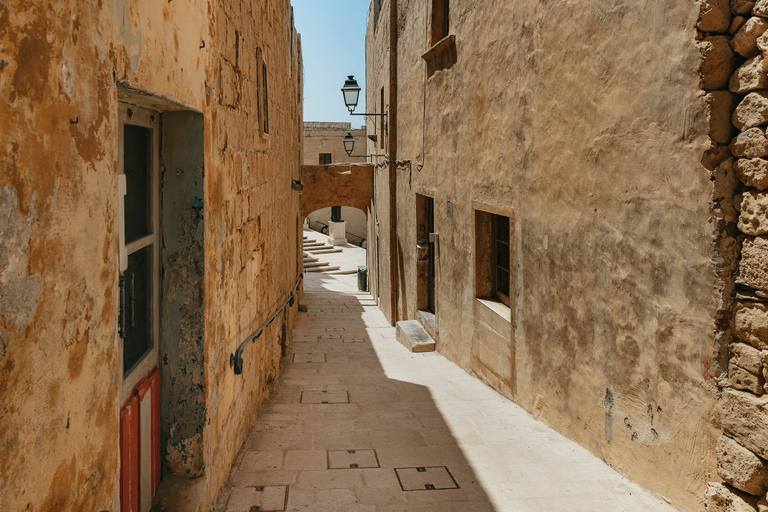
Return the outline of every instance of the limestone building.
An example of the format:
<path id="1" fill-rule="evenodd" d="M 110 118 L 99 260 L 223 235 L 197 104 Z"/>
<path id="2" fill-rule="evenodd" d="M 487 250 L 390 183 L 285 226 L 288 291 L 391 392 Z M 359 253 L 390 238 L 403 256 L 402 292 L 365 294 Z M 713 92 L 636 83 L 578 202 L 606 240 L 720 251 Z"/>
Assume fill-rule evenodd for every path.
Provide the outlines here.
<path id="1" fill-rule="evenodd" d="M 304 165 L 323 165 L 345 163 L 364 163 L 371 160 L 363 152 L 366 147 L 366 128 L 352 129 L 351 123 L 317 122 L 308 122 L 303 123 L 304 134 L 303 139 Z M 345 228 L 348 242 L 359 246 L 367 237 L 366 213 L 361 210 L 348 206 L 342 206 L 341 216 L 346 224 Z M 317 231 L 322 231 L 328 224 L 331 214 L 331 208 L 324 208 L 311 213 L 307 218 L 308 226 Z M 344 148 L 343 139 L 350 133 L 355 140 L 353 155 L 348 155 Z"/>
<path id="2" fill-rule="evenodd" d="M 367 33 L 366 110 L 385 114 L 389 130 L 378 142 L 368 141 L 368 153 L 378 152 L 370 250 L 376 269 L 370 273 L 373 294 L 391 321 L 419 320 L 442 354 L 639 483 L 664 496 L 682 510 L 753 511 L 766 492 L 765 351 L 768 346 L 766 306 L 768 284 L 765 198 L 768 147 L 764 132 L 768 86 L 762 66 L 768 14 L 768 2 L 718 1 L 645 3 L 596 0 L 572 3 L 493 0 L 372 0 Z"/>
<path id="3" fill-rule="evenodd" d="M 97 2 L 0 2 L 0 141 L 0 508 L 4 511 L 149 511 L 153 499 L 184 497 L 196 510 L 210 511 L 249 428 L 251 419 L 279 375 L 281 353 L 295 316 L 294 293 L 301 274 L 301 225 L 299 195 L 291 183 L 300 179 L 302 123 L 302 50 L 289 0 L 157 1 Z M 280 313 L 252 344 L 253 332 L 276 310 Z M 245 342 L 240 375 L 238 347 Z"/>

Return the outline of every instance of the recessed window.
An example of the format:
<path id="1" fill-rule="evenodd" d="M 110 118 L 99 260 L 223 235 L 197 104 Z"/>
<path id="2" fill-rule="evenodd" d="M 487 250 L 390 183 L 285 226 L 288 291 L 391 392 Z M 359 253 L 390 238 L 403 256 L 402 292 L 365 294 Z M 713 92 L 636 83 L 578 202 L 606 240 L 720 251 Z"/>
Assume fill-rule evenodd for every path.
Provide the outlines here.
<path id="1" fill-rule="evenodd" d="M 384 149 L 384 140 L 386 127 L 385 118 L 383 115 L 379 116 L 380 130 L 381 135 L 380 142 L 380 149 Z M 383 114 L 385 113 L 384 100 L 384 88 L 382 87 L 380 91 L 380 97 L 381 113 Z"/>
<path id="2" fill-rule="evenodd" d="M 267 78 L 268 76 L 266 63 L 262 61 L 262 96 L 263 104 L 262 109 L 263 131 L 264 134 L 269 134 L 269 113 L 268 90 L 268 82 Z"/>
<path id="3" fill-rule="evenodd" d="M 510 308 L 510 270 L 511 258 L 510 235 L 510 217 L 482 211 L 476 211 L 476 289 L 477 297 L 501 302 Z"/>
<path id="4" fill-rule="evenodd" d="M 431 27 L 430 36 L 430 46 L 433 46 L 450 34 L 450 0 L 432 0 Z"/>
<path id="5" fill-rule="evenodd" d="M 493 261 L 494 265 L 493 286 L 494 296 L 499 300 L 508 306 L 510 305 L 509 294 L 510 270 L 510 247 L 509 218 L 504 216 L 497 215 L 493 215 Z"/>
<path id="6" fill-rule="evenodd" d="M 319 164 L 322 165 L 328 165 L 332 163 L 332 154 L 330 153 L 320 153 L 319 156 Z"/>

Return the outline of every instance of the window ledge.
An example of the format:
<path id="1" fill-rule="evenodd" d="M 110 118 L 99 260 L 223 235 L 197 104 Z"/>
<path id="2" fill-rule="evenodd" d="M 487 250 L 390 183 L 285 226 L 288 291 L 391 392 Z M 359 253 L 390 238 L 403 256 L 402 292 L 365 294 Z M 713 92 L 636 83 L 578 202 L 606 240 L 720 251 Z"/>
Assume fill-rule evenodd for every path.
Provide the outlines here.
<path id="1" fill-rule="evenodd" d="M 479 298 L 475 298 L 477 302 L 501 317 L 510 324 L 511 322 L 511 309 L 507 306 L 501 302 L 495 300 Z"/>
<path id="2" fill-rule="evenodd" d="M 440 57 L 455 51 L 455 35 L 451 34 L 440 40 L 422 55 L 422 58 L 429 63 L 433 63 Z"/>

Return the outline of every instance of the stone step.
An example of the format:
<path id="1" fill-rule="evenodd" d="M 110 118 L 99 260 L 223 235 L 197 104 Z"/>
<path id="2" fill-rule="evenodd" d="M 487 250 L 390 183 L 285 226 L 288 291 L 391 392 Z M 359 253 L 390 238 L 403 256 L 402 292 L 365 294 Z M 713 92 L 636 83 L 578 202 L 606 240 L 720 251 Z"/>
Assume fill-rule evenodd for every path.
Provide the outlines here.
<path id="1" fill-rule="evenodd" d="M 310 250 L 308 252 L 313 255 L 320 254 L 337 253 L 341 253 L 343 249 L 324 248 L 326 249 Z"/>
<path id="2" fill-rule="evenodd" d="M 304 256 L 303 260 L 305 264 L 306 263 L 315 262 L 320 261 L 318 260 L 320 259 L 309 256 Z"/>
<path id="3" fill-rule="evenodd" d="M 313 268 L 305 268 L 306 273 L 307 272 L 328 272 L 341 269 L 339 268 L 341 267 L 317 267 Z"/>
<path id="4" fill-rule="evenodd" d="M 435 342 L 427 333 L 418 321 L 414 320 L 400 321 L 396 323 L 396 339 L 412 352 L 430 352 L 435 351 Z"/>
<path id="5" fill-rule="evenodd" d="M 320 267 L 329 266 L 329 262 L 321 262 L 317 261 L 319 262 L 304 263 L 304 268 L 308 269 L 309 268 L 315 268 Z"/>
<path id="6" fill-rule="evenodd" d="M 348 275 L 355 274 L 358 272 L 355 270 L 342 270 L 338 271 L 328 272 L 329 274 L 334 275 Z"/>

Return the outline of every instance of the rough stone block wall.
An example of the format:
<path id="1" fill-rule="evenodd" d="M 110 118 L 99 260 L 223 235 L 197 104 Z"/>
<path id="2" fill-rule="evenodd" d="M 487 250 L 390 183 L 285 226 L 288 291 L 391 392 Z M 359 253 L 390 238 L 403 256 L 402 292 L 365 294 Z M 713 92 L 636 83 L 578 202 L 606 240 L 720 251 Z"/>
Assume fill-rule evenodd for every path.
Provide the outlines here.
<path id="1" fill-rule="evenodd" d="M 278 372 L 281 347 L 293 322 L 291 309 L 245 352 L 245 374 L 236 377 L 229 365 L 230 354 L 251 330 L 272 313 L 292 287 L 300 271 L 299 195 L 290 186 L 300 176 L 302 125 L 302 66 L 300 42 L 288 0 L 157 2 L 153 0 L 86 2 L 67 0 L 55 3 L 40 1 L 0 3 L 0 183 L 0 510 L 7 511 L 119 510 L 119 391 L 121 382 L 118 352 L 118 85 L 142 92 L 157 108 L 195 112 L 204 117 L 204 199 L 194 240 L 204 239 L 204 299 L 205 428 L 194 442 L 201 452 L 206 485 L 200 510 L 210 510 L 259 404 L 265 400 Z M 257 97 L 261 72 L 259 54 L 268 65 L 270 136 L 261 137 Z"/>
<path id="2" fill-rule="evenodd" d="M 715 223 L 713 251 L 720 295 L 716 337 L 720 351 L 720 378 L 718 383 L 722 389 L 720 420 L 722 434 L 717 443 L 717 474 L 725 483 L 712 483 L 706 494 L 706 510 L 721 512 L 768 510 L 765 494 L 768 489 L 768 452 L 765 448 L 768 440 L 765 361 L 768 347 L 766 308 L 768 301 L 768 266 L 766 262 L 768 203 L 765 198 L 768 143 L 765 134 L 768 80 L 764 60 L 768 45 L 768 2 L 705 0 L 700 3 L 700 17 L 697 25 L 699 42 L 702 55 L 701 84 L 708 107 L 711 146 L 704 155 L 703 163 L 711 171 L 714 184 L 711 209 Z"/>
<path id="3" fill-rule="evenodd" d="M 211 112 L 212 173 L 208 201 L 221 207 L 218 214 L 209 224 L 210 251 L 206 256 L 206 267 L 210 273 L 210 280 L 221 285 L 206 290 L 207 336 L 214 340 L 206 346 L 209 419 L 206 430 L 206 460 L 209 467 L 209 493 L 204 502 L 213 503 L 244 440 L 256 409 L 266 400 L 278 377 L 285 329 L 290 333 L 296 308 L 288 309 L 244 352 L 244 374 L 236 376 L 229 364 L 230 355 L 285 299 L 300 274 L 299 194 L 291 189 L 291 180 L 300 178 L 301 135 L 302 131 L 301 88 L 302 61 L 289 2 L 282 0 L 244 1 L 225 3 L 216 15 L 216 33 L 221 34 L 215 47 L 222 72 L 215 96 L 209 96 Z M 262 63 L 266 63 L 268 74 L 269 114 L 269 134 L 264 131 Z"/>

